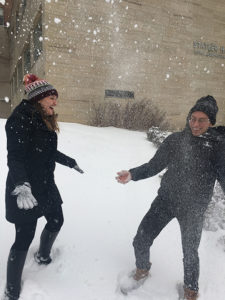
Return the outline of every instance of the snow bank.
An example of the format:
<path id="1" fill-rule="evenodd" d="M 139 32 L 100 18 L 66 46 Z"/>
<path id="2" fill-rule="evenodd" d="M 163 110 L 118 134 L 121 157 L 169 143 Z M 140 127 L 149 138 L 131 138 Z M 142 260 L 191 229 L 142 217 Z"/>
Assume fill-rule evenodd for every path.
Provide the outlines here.
<path id="1" fill-rule="evenodd" d="M 151 272 L 152 276 L 143 287 L 126 297 L 117 292 L 117 279 L 121 273 L 130 271 L 134 266 L 134 259 L 132 245 L 132 240 L 138 225 L 157 193 L 160 181 L 158 176 L 138 182 L 132 182 L 127 185 L 120 185 L 115 181 L 116 172 L 122 169 L 127 169 L 142 164 L 155 154 L 156 149 L 146 138 L 145 133 L 136 132 L 113 128 L 96 128 L 78 124 L 60 123 L 61 131 L 59 135 L 59 150 L 75 158 L 86 174 L 82 175 L 71 169 L 58 165 L 56 169 L 56 181 L 64 201 L 63 205 L 65 222 L 53 249 L 53 263 L 48 266 L 38 266 L 33 259 L 33 254 L 38 246 L 40 233 L 45 223 L 44 217 L 39 220 L 36 235 L 29 252 L 23 276 L 23 288 L 21 296 L 22 300 L 60 300 L 64 299 L 107 300 L 172 300 L 176 299 L 176 283 L 183 279 L 181 240 L 177 220 L 172 221 L 162 232 L 153 245 L 151 253 L 151 260 L 153 264 Z M 201 267 L 200 284 L 201 300 L 224 300 L 224 283 L 225 273 L 223 248 L 217 242 L 220 232 L 204 232 L 200 250 Z M 6 158 L 6 144 L 4 128 L 5 120 L 0 119 L 0 151 L 1 155 L 0 164 L 1 175 L 0 180 L 1 196 L 0 207 L 0 242 L 1 246 L 0 267 L 0 294 L 3 293 L 5 282 L 5 271 L 8 252 L 14 238 L 14 226 L 4 220 L 4 197 L 5 181 L 7 173 Z"/>

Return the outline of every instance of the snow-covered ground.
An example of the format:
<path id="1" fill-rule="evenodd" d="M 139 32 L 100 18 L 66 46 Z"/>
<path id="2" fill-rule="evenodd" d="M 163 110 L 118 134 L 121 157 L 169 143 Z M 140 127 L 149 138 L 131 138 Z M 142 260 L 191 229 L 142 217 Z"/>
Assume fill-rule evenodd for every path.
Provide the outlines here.
<path id="1" fill-rule="evenodd" d="M 54 261 L 48 266 L 38 266 L 33 259 L 33 254 L 39 243 L 39 235 L 45 223 L 44 217 L 39 220 L 37 231 L 28 255 L 23 275 L 23 286 L 21 300 L 61 300 L 65 299 L 76 300 L 172 300 L 177 299 L 175 284 L 181 281 L 183 277 L 181 244 L 178 224 L 175 219 L 166 227 L 155 241 L 151 253 L 151 259 L 152 263 L 151 276 L 141 288 L 127 296 L 121 295 L 117 290 L 117 284 L 118 276 L 129 271 L 134 268 L 134 259 L 132 241 L 139 223 L 156 195 L 160 180 L 159 176 L 137 182 L 131 182 L 126 185 L 120 185 L 115 181 L 116 172 L 139 165 L 149 160 L 153 156 L 155 149 L 151 143 L 147 141 L 145 133 L 113 128 L 97 128 L 78 124 L 60 123 L 61 131 L 59 135 L 59 150 L 75 158 L 86 174 L 82 175 L 71 169 L 58 165 L 56 169 L 56 181 L 64 201 L 63 205 L 65 222 L 60 234 L 54 246 L 52 256 Z M 200 248 L 201 273 L 200 278 L 200 300 L 225 300 L 225 254 L 221 246 L 216 243 L 222 232 L 216 232 L 204 232 Z M 4 219 L 4 193 L 7 170 L 6 161 L 6 143 L 4 127 L 5 120 L 0 119 L 0 168 L 1 172 L 0 181 L 1 194 L 0 205 L 0 295 L 4 292 L 6 264 L 9 249 L 14 239 L 14 226 Z"/>

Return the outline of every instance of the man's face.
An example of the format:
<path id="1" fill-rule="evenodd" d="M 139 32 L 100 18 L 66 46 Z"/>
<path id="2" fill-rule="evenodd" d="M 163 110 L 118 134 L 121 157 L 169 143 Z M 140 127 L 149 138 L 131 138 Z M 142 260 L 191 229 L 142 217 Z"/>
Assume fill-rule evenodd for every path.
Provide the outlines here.
<path id="1" fill-rule="evenodd" d="M 204 113 L 200 111 L 195 111 L 197 112 L 193 112 L 189 120 L 189 124 L 191 131 L 194 136 L 199 136 L 205 133 L 208 129 L 208 128 L 212 126 L 212 125 L 207 115 Z"/>

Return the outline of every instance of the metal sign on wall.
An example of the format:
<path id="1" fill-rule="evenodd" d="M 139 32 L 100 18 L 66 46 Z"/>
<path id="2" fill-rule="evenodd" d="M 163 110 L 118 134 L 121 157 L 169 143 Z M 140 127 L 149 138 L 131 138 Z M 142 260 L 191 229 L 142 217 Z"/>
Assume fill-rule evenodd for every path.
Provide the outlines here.
<path id="1" fill-rule="evenodd" d="M 208 43 L 200 41 L 193 41 L 193 44 L 194 54 L 199 55 L 207 56 L 212 57 L 220 58 L 225 59 L 225 47 L 223 46 L 218 46 L 217 44 L 213 43 Z"/>

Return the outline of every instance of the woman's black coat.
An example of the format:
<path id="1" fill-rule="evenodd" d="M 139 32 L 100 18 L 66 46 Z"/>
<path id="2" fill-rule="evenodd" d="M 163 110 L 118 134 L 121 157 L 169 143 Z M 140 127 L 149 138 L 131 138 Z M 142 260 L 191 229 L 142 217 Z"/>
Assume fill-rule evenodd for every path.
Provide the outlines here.
<path id="1" fill-rule="evenodd" d="M 210 128 L 204 135 L 197 137 L 193 136 L 189 128 L 187 128 L 183 131 L 174 133 L 167 137 L 161 145 L 152 159 L 147 163 L 136 168 L 130 170 L 132 177 L 134 181 L 154 176 L 166 168 L 166 172 L 164 173 L 158 193 L 161 199 L 165 199 L 165 204 L 181 210 L 202 208 L 206 209 L 211 199 L 216 178 L 219 182 L 225 192 L 225 155 L 224 134 L 215 128 Z"/>
<path id="2" fill-rule="evenodd" d="M 75 160 L 57 151 L 57 135 L 54 131 L 50 131 L 41 117 L 40 113 L 36 111 L 33 105 L 25 100 L 23 100 L 15 109 L 7 121 L 6 126 L 8 157 L 8 166 L 9 170 L 6 185 L 6 218 L 9 222 L 16 223 L 22 223 L 31 222 L 51 211 L 55 206 L 62 204 L 62 200 L 54 180 L 55 163 L 57 162 L 71 168 L 77 164 Z M 30 182 L 32 193 L 38 202 L 38 206 L 28 210 L 20 209 L 17 206 L 16 196 L 10 195 L 16 186 L 23 184 L 25 182 Z"/>

